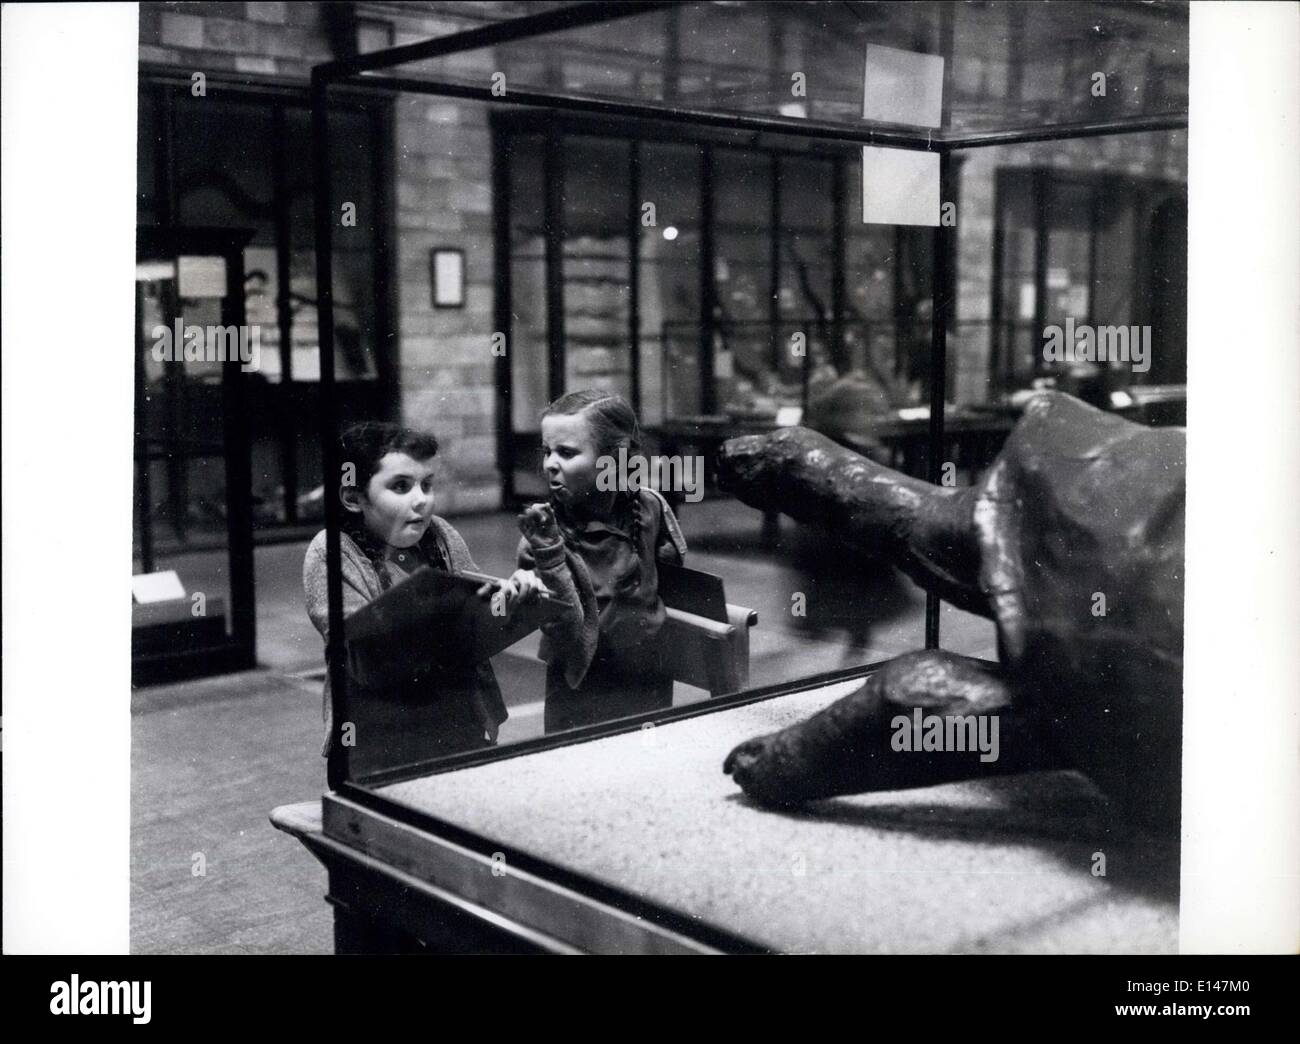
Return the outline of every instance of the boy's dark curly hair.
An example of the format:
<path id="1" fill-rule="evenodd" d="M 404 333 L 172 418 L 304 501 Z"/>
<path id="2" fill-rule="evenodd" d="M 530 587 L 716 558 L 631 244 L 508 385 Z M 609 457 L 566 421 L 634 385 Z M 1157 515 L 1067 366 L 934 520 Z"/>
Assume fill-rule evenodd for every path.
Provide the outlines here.
<path id="1" fill-rule="evenodd" d="M 364 493 L 384 456 L 391 452 L 405 453 L 416 460 L 427 460 L 437 455 L 439 446 L 437 439 L 433 434 L 406 427 L 390 422 L 369 421 L 351 424 L 340 435 L 340 460 L 344 465 L 351 464 L 355 467 L 355 485 Z"/>

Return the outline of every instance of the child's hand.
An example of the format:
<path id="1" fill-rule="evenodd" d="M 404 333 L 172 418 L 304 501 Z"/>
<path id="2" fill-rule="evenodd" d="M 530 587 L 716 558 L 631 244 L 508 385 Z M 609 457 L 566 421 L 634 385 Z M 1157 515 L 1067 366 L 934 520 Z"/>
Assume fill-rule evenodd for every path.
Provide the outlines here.
<path id="1" fill-rule="evenodd" d="M 543 594 L 547 593 L 547 588 L 535 571 L 519 569 L 515 571 L 506 583 L 515 591 L 517 604 L 528 604 L 534 602 Z"/>
<path id="2" fill-rule="evenodd" d="M 528 506 L 517 518 L 520 530 L 532 548 L 536 549 L 553 546 L 561 541 L 561 535 L 553 511 L 549 505 L 544 503 L 539 503 Z"/>
<path id="3" fill-rule="evenodd" d="M 508 618 L 519 605 L 532 603 L 548 589 L 534 571 L 518 570 L 507 580 L 494 583 L 484 583 L 476 592 L 479 598 L 493 603 L 502 607 L 501 614 Z"/>

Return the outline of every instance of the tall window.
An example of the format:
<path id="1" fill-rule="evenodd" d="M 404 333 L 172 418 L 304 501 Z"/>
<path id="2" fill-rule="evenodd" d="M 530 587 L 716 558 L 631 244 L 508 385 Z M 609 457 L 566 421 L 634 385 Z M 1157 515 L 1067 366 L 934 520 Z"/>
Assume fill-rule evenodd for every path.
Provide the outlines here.
<path id="1" fill-rule="evenodd" d="M 638 231 L 638 334 L 640 358 L 641 419 L 648 425 L 658 425 L 677 408 L 690 408 L 698 402 L 702 228 L 701 223 L 701 151 L 698 145 L 646 141 L 635 144 L 641 201 L 655 203 L 655 226 Z"/>
<path id="2" fill-rule="evenodd" d="M 312 492 L 321 484 L 316 385 L 319 379 L 310 117 L 305 97 L 222 88 L 198 99 L 186 88 L 145 80 L 140 95 L 138 224 L 143 227 L 241 229 L 252 234 L 244 253 L 246 322 L 259 329 L 261 353 L 257 371 L 247 374 L 253 444 L 253 501 L 259 526 L 311 521 L 322 509 Z M 393 361 L 387 298 L 388 273 L 382 231 L 385 227 L 386 110 L 338 102 L 329 115 L 331 137 L 348 145 L 331 150 L 334 199 L 355 203 L 357 223 L 335 241 L 336 370 L 344 413 L 379 417 L 391 409 Z"/>
<path id="3" fill-rule="evenodd" d="M 853 379 L 856 394 L 878 412 L 922 400 L 929 352 L 930 230 L 862 225 L 857 149 L 817 153 L 638 137 L 637 130 L 562 123 L 547 127 L 506 115 L 494 119 L 498 162 L 505 164 L 509 197 L 498 218 L 508 225 L 510 278 L 497 291 L 507 295 L 511 320 L 509 461 L 501 462 L 516 494 L 540 494 L 535 457 L 541 410 L 551 395 L 585 386 L 610 388 L 630 398 L 648 429 L 704 415 L 774 416 L 781 407 L 804 406 L 842 377 Z"/>
<path id="4" fill-rule="evenodd" d="M 992 387 L 1005 391 L 1028 385 L 1034 378 L 1059 375 L 1043 358 L 1043 327 L 1064 324 L 1067 319 L 1093 326 L 1151 326 L 1150 370 L 1142 372 L 1125 371 L 1124 380 L 1136 384 L 1180 384 L 1186 382 L 1186 186 L 1158 180 L 1106 174 L 1077 174 L 1046 168 L 1000 170 L 997 177 L 995 286 L 993 303 L 994 331 L 989 369 Z"/>
<path id="5" fill-rule="evenodd" d="M 564 147 L 563 284 L 565 348 L 565 388 L 596 386 L 632 398 L 632 361 L 628 346 L 632 260 L 628 240 L 630 141 L 577 135 L 566 138 Z"/>

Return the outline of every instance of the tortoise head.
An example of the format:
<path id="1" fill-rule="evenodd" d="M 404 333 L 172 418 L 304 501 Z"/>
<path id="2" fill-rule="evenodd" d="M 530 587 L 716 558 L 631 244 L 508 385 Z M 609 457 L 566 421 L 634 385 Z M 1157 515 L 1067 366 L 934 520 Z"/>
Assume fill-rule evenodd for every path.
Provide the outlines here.
<path id="1" fill-rule="evenodd" d="M 750 435 L 729 439 L 719 450 L 717 462 L 717 482 L 723 490 L 730 492 L 747 505 L 763 510 L 783 510 L 789 506 L 783 487 L 789 477 L 791 463 L 807 449 L 809 441 L 821 442 L 821 437 L 806 429 L 791 427 L 760 435 Z"/>

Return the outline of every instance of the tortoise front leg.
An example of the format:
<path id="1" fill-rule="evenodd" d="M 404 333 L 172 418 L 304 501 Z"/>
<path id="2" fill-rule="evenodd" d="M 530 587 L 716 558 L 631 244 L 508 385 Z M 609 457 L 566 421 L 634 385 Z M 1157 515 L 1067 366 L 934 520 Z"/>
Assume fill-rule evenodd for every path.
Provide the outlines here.
<path id="1" fill-rule="evenodd" d="M 994 664 L 937 650 L 925 650 L 899 656 L 872 675 L 862 687 L 803 722 L 776 733 L 746 741 L 730 752 L 722 767 L 754 801 L 773 806 L 792 806 L 841 794 L 907 789 L 960 780 L 1041 769 L 1066 768 L 1045 743 L 1026 712 L 1011 706 L 1011 690 Z M 933 737 L 936 720 L 946 740 L 962 735 L 966 750 L 926 750 L 925 735 Z M 923 749 L 914 749 L 918 723 Z"/>

